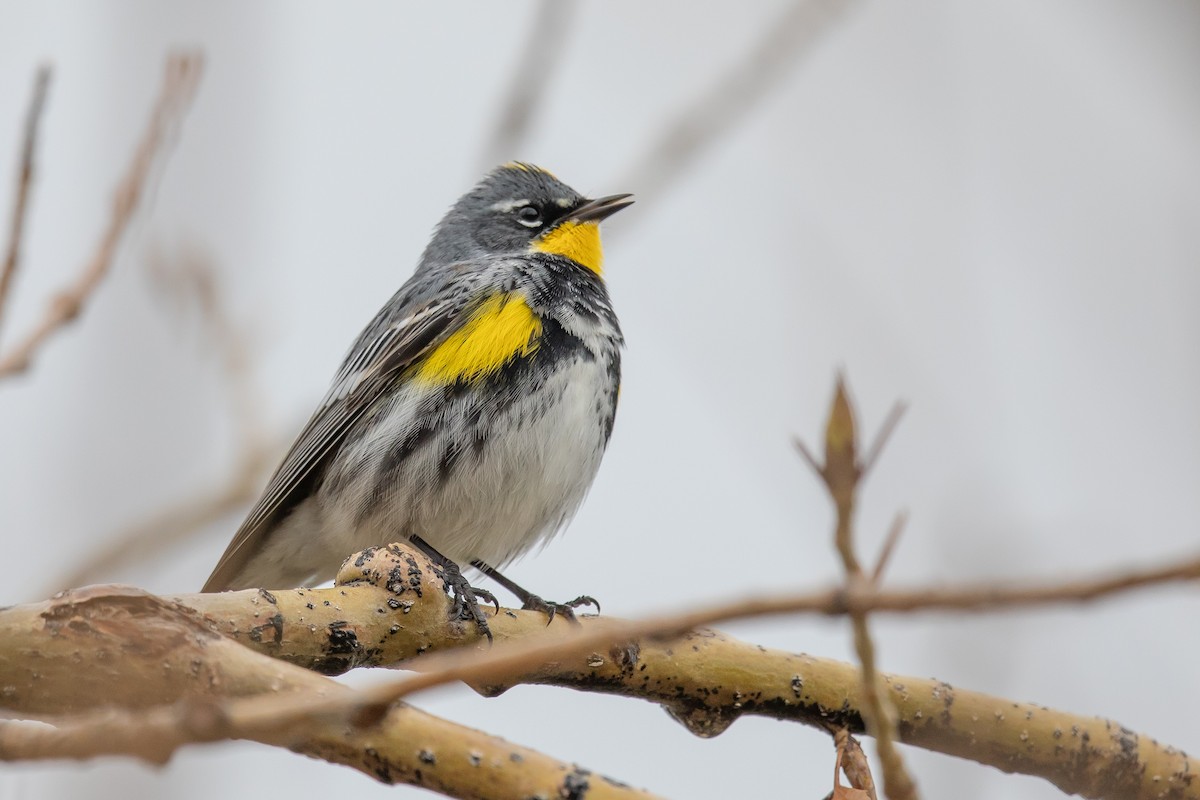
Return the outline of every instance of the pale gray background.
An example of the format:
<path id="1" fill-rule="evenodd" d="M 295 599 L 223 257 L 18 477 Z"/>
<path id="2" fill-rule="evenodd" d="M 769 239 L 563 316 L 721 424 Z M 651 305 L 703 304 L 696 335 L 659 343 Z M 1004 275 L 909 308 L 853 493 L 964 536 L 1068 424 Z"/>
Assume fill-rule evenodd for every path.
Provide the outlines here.
<path id="1" fill-rule="evenodd" d="M 640 191 L 639 203 L 607 225 L 609 282 L 629 339 L 620 414 L 609 454 L 591 496 L 567 534 L 510 574 L 549 597 L 594 593 L 612 615 L 634 615 L 776 588 L 824 587 L 837 578 L 827 501 L 788 443 L 792 432 L 816 440 L 837 367 L 847 369 L 865 427 L 873 431 L 897 396 L 913 405 L 867 490 L 861 521 L 863 553 L 873 554 L 894 511 L 906 506 L 913 519 L 888 575 L 893 584 L 1046 576 L 1167 559 L 1195 547 L 1200 485 L 1200 6 L 1176 1 L 867 2 L 855 6 L 780 83 L 667 191 L 645 192 L 629 169 L 674 117 L 742 56 L 787 5 L 607 2 L 581 6 L 529 142 L 510 155 L 545 165 L 584 192 Z M 0 6 L 0 188 L 6 225 L 18 133 L 34 64 L 47 57 L 57 66 L 41 147 L 24 268 L 4 335 L 10 343 L 90 253 L 158 82 L 164 50 L 179 43 L 204 47 L 208 73 L 158 194 L 82 321 L 40 352 L 35 372 L 0 388 L 1 604 L 39 599 L 88 546 L 143 514 L 219 480 L 234 456 L 222 387 L 193 320 L 166 305 L 146 274 L 151 254 L 205 249 L 219 266 L 236 314 L 256 327 L 264 417 L 277 429 L 301 424 L 357 330 L 407 275 L 439 214 L 472 183 L 535 7 L 524 4 L 101 3 L 7 2 Z M 1196 590 L 1172 588 L 1087 608 L 967 618 L 933 615 L 875 622 L 883 667 L 1075 711 L 1105 715 L 1185 749 L 1200 750 Z M 488 701 L 456 687 L 416 701 L 432 711 L 673 797 L 820 797 L 827 791 L 832 752 L 824 736 L 798 726 L 747 718 L 713 741 L 696 740 L 651 704 L 531 686 Z M 355 772 L 245 742 L 186 750 L 162 771 L 126 761 L 3 768 L 0 798 L 161 797 L 418 796 L 416 789 L 384 787 Z M 906 749 L 926 796 L 1054 797 L 1048 784 Z M 238 523 L 235 515 L 162 563 L 106 576 L 165 592 L 197 589 Z M 795 618 L 735 627 L 760 643 L 849 659 L 845 622 Z"/>

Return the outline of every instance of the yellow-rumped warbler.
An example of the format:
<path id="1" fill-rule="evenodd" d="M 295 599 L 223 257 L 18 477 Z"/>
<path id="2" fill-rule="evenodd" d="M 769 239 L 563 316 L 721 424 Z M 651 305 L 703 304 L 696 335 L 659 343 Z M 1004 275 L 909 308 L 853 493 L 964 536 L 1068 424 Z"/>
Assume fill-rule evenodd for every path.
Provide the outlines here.
<path id="1" fill-rule="evenodd" d="M 309 585 L 331 579 L 346 555 L 408 537 L 440 565 L 456 598 L 456 612 L 487 629 L 475 597 L 493 600 L 489 593 L 468 586 L 457 565 L 470 564 L 514 592 L 526 607 L 571 615 L 571 607 L 593 600 L 584 596 L 568 604 L 546 603 L 495 571 L 559 531 L 575 512 L 592 483 L 611 432 L 617 404 L 622 336 L 601 273 L 600 221 L 632 203 L 627 193 L 589 200 L 539 167 L 514 161 L 495 170 L 455 203 L 439 224 L 415 272 L 356 339 L 323 401 L 290 449 L 204 586 L 204 591 Z"/>

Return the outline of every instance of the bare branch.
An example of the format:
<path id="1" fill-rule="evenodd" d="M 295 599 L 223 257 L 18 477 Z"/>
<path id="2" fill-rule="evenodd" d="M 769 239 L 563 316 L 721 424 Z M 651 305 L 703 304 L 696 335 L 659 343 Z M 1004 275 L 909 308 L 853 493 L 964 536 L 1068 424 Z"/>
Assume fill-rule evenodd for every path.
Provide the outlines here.
<path id="1" fill-rule="evenodd" d="M 95 251 L 76 280 L 52 299 L 43 317 L 27 335 L 6 353 L 0 355 L 0 379 L 27 370 L 34 354 L 46 340 L 78 316 L 84 305 L 108 272 L 118 248 L 142 197 L 148 193 L 152 167 L 165 149 L 192 100 L 201 75 L 203 59 L 199 54 L 179 54 L 168 57 L 163 85 L 146 131 L 125 177 L 117 188 L 110 222 Z"/>
<path id="2" fill-rule="evenodd" d="M 907 520 L 907 514 L 904 510 L 897 513 L 889 530 L 871 575 L 870 580 L 872 584 L 877 587 L 881 584 L 885 570 L 904 530 Z"/>
<path id="3" fill-rule="evenodd" d="M 909 612 L 924 608 L 974 611 L 1093 599 L 1133 588 L 1200 577 L 1200 557 L 1173 560 L 1172 566 L 1058 584 L 880 592 L 869 585 L 799 595 L 755 598 L 634 622 L 604 617 L 581 617 L 581 627 L 556 620 L 547 628 L 544 614 L 504 610 L 489 620 L 497 644 L 489 649 L 475 628 L 449 619 L 451 604 L 426 557 L 401 544 L 367 550 L 348 560 L 333 589 L 249 591 L 183 596 L 171 602 L 194 607 L 222 633 L 274 657 L 330 674 L 368 664 L 434 670 L 368 690 L 325 697 L 307 694 L 221 702 L 221 718 L 228 721 L 226 735 L 252 738 L 314 721 L 367 726 L 383 718 L 395 698 L 462 679 L 489 696 L 520 682 L 550 684 L 641 698 L 664 705 L 693 732 L 713 736 L 744 714 L 794 720 L 826 729 L 843 726 L 862 732 L 862 675 L 853 665 L 775 651 L 733 640 L 714 630 L 694 630 L 674 640 L 665 637 L 722 620 L 794 612 L 847 614 L 854 610 Z M 883 675 L 885 689 L 898 714 L 903 742 L 1050 780 L 1065 790 L 1091 796 L 1130 796 L 1130 785 L 1177 791 L 1179 797 L 1200 797 L 1200 787 L 1189 782 L 1200 766 L 1184 754 L 1129 732 L 1111 720 L 1073 715 L 958 689 L 933 680 Z M 124 702 L 117 688 L 128 686 L 135 703 L 164 702 L 149 688 L 119 681 L 120 659 L 107 659 L 104 669 L 79 671 L 76 650 L 56 641 L 54 651 L 36 659 L 0 659 L 0 685 L 18 687 L 2 701 L 12 709 L 35 713 Z M 101 586 L 38 604 L 0 610 L 0 640 L 27 653 L 52 609 L 105 591 Z M 150 732 L 180 724 L 179 717 L 156 717 Z M 145 622 L 127 632 L 141 637 Z M 162 682 L 170 677 L 159 671 L 151 677 Z"/>
<path id="4" fill-rule="evenodd" d="M 52 66 L 42 65 L 36 72 L 29 106 L 26 118 L 8 243 L 3 263 L 0 267 L 0 323 L 3 322 L 6 303 L 19 262 L 28 203 L 34 172 L 34 159 L 39 127 L 52 74 Z"/>
<path id="5" fill-rule="evenodd" d="M 825 437 L 825 462 L 818 469 L 836 509 L 835 547 L 842 560 L 848 592 L 860 586 L 872 586 L 863 571 L 854 546 L 854 519 L 858 490 L 868 468 L 858 459 L 857 424 L 843 376 L 839 374 L 830 408 Z M 867 610 L 857 609 L 850 612 L 856 653 L 862 667 L 862 716 L 867 732 L 875 738 L 881 764 L 884 791 L 887 796 L 896 800 L 914 800 L 918 797 L 915 784 L 908 772 L 897 746 L 897 715 L 878 668 L 874 642 L 870 634 Z M 897 405 L 872 451 L 871 459 L 875 458 L 899 417 Z"/>
<path id="6" fill-rule="evenodd" d="M 278 436 L 275 441 L 264 443 L 256 439 L 245 443 L 229 475 L 217 484 L 153 512 L 142 520 L 121 530 L 104 536 L 96 550 L 79 559 L 78 567 L 56 582 L 55 590 L 86 585 L 106 578 L 119 568 L 138 563 L 143 563 L 187 541 L 229 515 L 244 511 L 258 496 L 266 475 L 292 437 L 289 433 L 287 439 Z"/>
<path id="7" fill-rule="evenodd" d="M 170 265 L 161 259 L 151 261 L 154 278 L 176 298 L 199 309 L 208 335 L 204 343 L 216 348 L 226 387 L 233 427 L 235 462 L 221 482 L 182 500 L 172 502 L 130 526 L 101 538 L 97 550 L 81 558 L 76 569 L 58 581 L 54 590 L 110 579 L 116 568 L 148 560 L 187 541 L 230 514 L 246 509 L 258 496 L 267 475 L 295 434 L 290 432 L 270 438 L 264 436 L 265 425 L 261 419 L 262 393 L 256 382 L 250 356 L 252 349 L 244 326 L 239 326 L 232 318 L 220 287 L 219 273 L 211 261 L 199 252 L 192 252 Z"/>
<path id="8" fill-rule="evenodd" d="M 748 53 L 699 98 L 682 111 L 615 185 L 625 186 L 644 197 L 660 194 L 704 152 L 790 76 L 792 68 L 811 52 L 852 4 L 854 0 L 797 0 L 778 18 L 769 23 L 762 37 Z"/>
<path id="9" fill-rule="evenodd" d="M 652 796 L 489 735 L 439 719 L 400 703 L 386 710 L 375 726 L 354 728 L 313 717 L 287 726 L 253 725 L 228 715 L 229 697 L 332 698 L 351 694 L 346 687 L 312 672 L 257 653 L 218 634 L 193 610 L 130 588 L 100 587 L 63 594 L 47 603 L 16 608 L 0 622 L 6 644 L 16 646 L 27 658 L 5 659 L 0 671 L 23 687 L 18 698 L 6 691 L 4 703 L 53 721 L 54 726 L 0 721 L 0 761 L 77 758 L 119 754 L 163 764 L 181 745 L 232 738 L 251 739 L 353 767 L 378 780 L 424 787 L 457 798 L 568 797 L 566 789 L 590 781 L 589 797 L 631 800 L 648 800 Z"/>
<path id="10" fill-rule="evenodd" d="M 907 409 L 906 404 L 902 401 L 897 401 L 890 410 L 881 427 L 862 462 L 862 469 L 863 477 L 870 473 L 891 436 Z"/>
<path id="11" fill-rule="evenodd" d="M 490 141 L 485 148 L 481 171 L 485 171 L 500 163 L 520 156 L 519 151 L 527 137 L 531 121 L 545 93 L 550 78 L 558 72 L 557 68 L 566 44 L 568 27 L 578 7 L 577 0 L 541 0 L 528 35 L 521 49 L 520 60 L 513 74 L 502 109 Z"/>
<path id="12" fill-rule="evenodd" d="M 344 588 L 273 591 L 274 607 L 285 621 L 304 618 L 294 629 L 286 627 L 281 641 L 269 636 L 269 654 L 331 675 L 359 666 L 395 666 L 421 652 L 481 643 L 470 628 L 445 622 L 450 602 L 405 594 L 403 585 L 386 581 L 395 569 L 427 578 L 426 559 L 402 543 L 370 549 L 348 559 L 337 581 Z M 582 617 L 585 629 L 602 630 L 614 637 L 658 636 L 741 618 L 793 614 L 848 615 L 855 612 L 906 614 L 930 611 L 964 613 L 1007 611 L 1095 601 L 1131 591 L 1172 584 L 1200 582 L 1199 553 L 1170 560 L 1156 567 L 1071 580 L 1036 583 L 1000 583 L 884 590 L 868 584 L 819 591 L 748 598 L 639 622 L 624 622 L 611 617 Z M 187 594 L 174 599 L 201 610 L 219 625 L 222 633 L 254 646 L 251 629 L 262 624 L 258 593 L 244 590 L 213 595 Z M 546 625 L 544 616 L 504 611 L 489 620 L 498 643 L 510 637 L 524 637 Z M 339 654 L 327 634 L 331 626 L 344 632 L 336 640 L 350 639 L 371 645 Z M 404 612 L 405 630 L 393 633 L 391 617 L 377 614 L 378 607 L 400 607 Z M 327 607 L 322 602 L 341 598 Z M 550 628 L 559 630 L 558 620 Z M 575 630 L 564 623 L 563 630 Z"/>
<path id="13" fill-rule="evenodd" d="M 833 800 L 876 800 L 876 791 L 868 760 L 859 743 L 850 733 L 847 728 L 839 728 L 834 735 L 837 756 L 835 764 Z M 850 783 L 850 788 L 842 786 L 839 771 L 844 772 Z"/>

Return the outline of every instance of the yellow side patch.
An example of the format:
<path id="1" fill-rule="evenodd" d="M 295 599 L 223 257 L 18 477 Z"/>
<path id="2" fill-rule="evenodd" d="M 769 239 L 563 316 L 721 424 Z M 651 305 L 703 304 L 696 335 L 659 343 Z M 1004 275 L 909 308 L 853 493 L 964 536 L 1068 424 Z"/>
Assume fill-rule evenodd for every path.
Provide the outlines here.
<path id="1" fill-rule="evenodd" d="M 567 220 L 533 241 L 532 250 L 560 255 L 573 260 L 597 274 L 602 274 L 603 255 L 598 222 L 590 221 L 581 223 Z"/>
<path id="2" fill-rule="evenodd" d="M 514 358 L 528 356 L 537 350 L 542 329 L 540 320 L 520 295 L 497 295 L 484 302 L 461 327 L 431 353 L 417 368 L 416 379 L 427 383 L 446 384 L 477 381 L 497 371 Z"/>

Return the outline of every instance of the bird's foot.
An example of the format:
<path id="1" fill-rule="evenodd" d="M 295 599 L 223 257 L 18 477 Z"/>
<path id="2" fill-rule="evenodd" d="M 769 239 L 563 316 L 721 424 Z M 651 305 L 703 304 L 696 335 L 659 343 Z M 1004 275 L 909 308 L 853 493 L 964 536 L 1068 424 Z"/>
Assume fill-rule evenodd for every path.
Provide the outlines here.
<path id="1" fill-rule="evenodd" d="M 462 574 L 457 564 L 448 560 L 444 563 L 436 565 L 436 574 L 443 580 L 447 593 L 453 597 L 454 603 L 449 614 L 453 620 L 473 621 L 479 632 L 492 642 L 493 636 L 485 616 L 479 604 L 480 600 L 494 605 L 497 613 L 500 607 L 498 600 L 491 592 L 472 586 Z"/>
<path id="2" fill-rule="evenodd" d="M 593 606 L 599 614 L 601 605 L 592 596 L 582 595 L 566 603 L 549 602 L 534 594 L 527 594 L 523 601 L 522 609 L 542 612 L 547 614 L 548 618 L 547 624 L 553 621 L 556 614 L 560 614 L 569 622 L 579 624 L 574 609 L 586 605 Z"/>

